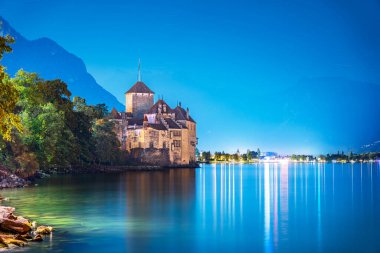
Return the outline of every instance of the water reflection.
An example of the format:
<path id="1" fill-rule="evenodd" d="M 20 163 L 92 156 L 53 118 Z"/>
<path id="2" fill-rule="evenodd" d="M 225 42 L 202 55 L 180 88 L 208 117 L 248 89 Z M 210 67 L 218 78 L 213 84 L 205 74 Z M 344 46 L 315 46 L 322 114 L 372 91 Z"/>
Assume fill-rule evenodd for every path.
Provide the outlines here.
<path id="1" fill-rule="evenodd" d="M 364 223 L 373 222 L 375 198 L 379 201 L 379 192 L 373 192 L 373 176 L 380 177 L 372 169 L 376 164 L 368 164 L 368 175 L 363 174 L 362 164 L 311 164 L 265 163 L 246 166 L 248 165 L 225 164 L 205 166 L 200 169 L 197 174 L 197 197 L 200 211 L 199 216 L 202 223 L 202 228 L 198 233 L 209 233 L 213 240 L 217 241 L 221 238 L 225 239 L 224 246 L 239 249 L 241 241 L 250 241 L 251 249 L 268 252 L 289 251 L 296 252 L 300 249 L 316 252 L 334 249 L 341 247 L 349 251 L 351 243 L 342 238 L 350 238 L 354 241 L 358 239 L 355 231 Z M 380 236 L 379 230 L 371 225 L 372 232 Z M 372 236 L 367 234 L 366 240 L 371 240 Z M 227 240 L 224 235 L 229 235 Z M 376 224 L 380 225 L 377 219 Z"/>
<path id="2" fill-rule="evenodd" d="M 264 237 L 266 253 L 271 251 L 271 243 L 269 243 L 271 240 L 270 232 L 271 226 L 270 227 L 271 221 L 271 212 L 270 208 L 271 200 L 270 194 L 271 196 L 270 185 L 270 178 L 269 164 L 264 164 L 264 204 L 265 208 L 264 212 L 265 228 Z"/>
<path id="3" fill-rule="evenodd" d="M 139 252 L 152 252 L 156 246 L 156 241 L 150 239 L 160 237 L 163 233 L 168 236 L 161 241 L 176 239 L 176 245 L 186 244 L 176 231 L 180 226 L 187 227 L 193 219 L 194 209 L 193 211 L 195 190 L 195 169 L 182 169 L 180 170 L 174 170 L 154 172 L 142 172 L 128 173 L 122 178 L 125 189 L 126 197 L 125 195 L 126 215 L 127 219 L 125 228 L 127 241 L 126 246 L 126 251 L 134 252 L 137 248 Z M 169 242 L 163 247 L 167 250 L 171 250 L 173 246 Z M 133 226 L 129 225 L 130 220 L 133 220 Z"/>
<path id="4" fill-rule="evenodd" d="M 33 248 L 27 248 L 31 252 L 89 252 L 93 253 L 108 252 L 178 252 L 184 253 L 203 252 L 211 253 L 238 252 L 380 252 L 380 171 L 378 163 L 332 164 L 273 164 L 266 163 L 253 165 L 230 164 L 205 165 L 198 169 L 187 169 L 152 172 L 129 172 L 124 174 L 59 176 L 42 181 L 39 187 L 3 191 L 3 195 L 12 198 L 10 205 L 15 206 L 26 217 L 33 213 L 40 223 L 52 225 L 58 229 L 53 238 Z"/>
<path id="5" fill-rule="evenodd" d="M 195 188 L 195 169 L 182 169 L 180 170 L 174 170 L 154 172 L 142 172 L 128 173 L 122 178 L 126 193 L 125 200 L 127 215 L 136 217 L 141 216 L 146 218 L 147 216 L 156 215 L 158 210 L 166 213 L 171 211 L 173 204 L 179 205 L 183 206 L 182 210 L 185 210 L 192 202 L 194 198 Z"/>

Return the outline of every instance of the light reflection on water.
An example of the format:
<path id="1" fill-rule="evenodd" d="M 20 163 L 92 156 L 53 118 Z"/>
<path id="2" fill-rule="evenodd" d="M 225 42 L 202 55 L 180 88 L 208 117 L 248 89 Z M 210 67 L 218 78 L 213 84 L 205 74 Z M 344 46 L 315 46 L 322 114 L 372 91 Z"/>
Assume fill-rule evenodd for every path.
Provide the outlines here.
<path id="1" fill-rule="evenodd" d="M 16 206 L 18 211 L 42 223 L 55 226 L 57 230 L 51 240 L 25 249 L 29 252 L 38 252 L 48 250 L 52 252 L 106 252 L 112 248 L 112 252 L 233 252 L 324 252 L 329 251 L 352 252 L 380 252 L 380 181 L 379 164 L 309 164 L 265 163 L 249 165 L 233 164 L 204 165 L 198 169 L 186 169 L 155 172 L 130 172 L 122 174 L 61 176 L 42 181 L 38 187 L 2 191 L 3 195 L 11 198 L 9 205 Z"/>
<path id="2" fill-rule="evenodd" d="M 377 239 L 380 235 L 379 182 L 379 165 L 375 163 L 371 164 L 310 164 L 265 163 L 252 165 L 227 164 L 204 166 L 197 175 L 197 196 L 203 226 L 201 232 L 208 231 L 213 227 L 212 236 L 208 242 L 211 249 L 219 249 L 218 243 L 223 242 L 222 250 L 230 249 L 247 250 L 247 244 L 250 250 L 269 252 L 311 252 L 338 251 L 354 252 L 358 250 L 363 251 L 376 252 L 380 251 L 380 245 Z M 212 201 L 207 201 L 204 196 L 212 196 Z"/>

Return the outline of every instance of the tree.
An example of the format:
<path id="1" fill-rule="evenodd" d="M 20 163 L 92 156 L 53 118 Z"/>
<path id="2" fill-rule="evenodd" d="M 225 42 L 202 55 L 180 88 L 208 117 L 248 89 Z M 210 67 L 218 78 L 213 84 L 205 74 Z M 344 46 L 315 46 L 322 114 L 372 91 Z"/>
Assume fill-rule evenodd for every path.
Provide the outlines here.
<path id="1" fill-rule="evenodd" d="M 98 163 L 102 163 L 111 164 L 117 160 L 119 151 L 120 144 L 114 131 L 113 132 L 114 123 L 110 121 L 106 120 L 98 120 L 93 127 L 93 142 L 95 145 L 95 156 Z"/>
<path id="2" fill-rule="evenodd" d="M 72 111 L 67 115 L 66 122 L 70 130 L 74 134 L 75 150 L 74 154 L 76 162 L 80 164 L 87 163 L 92 163 L 94 160 L 94 143 L 92 143 L 92 127 L 93 123 L 91 118 L 82 111 Z"/>
<path id="3" fill-rule="evenodd" d="M 247 158 L 248 161 L 252 160 L 253 156 L 252 157 L 252 152 L 248 149 L 246 154 Z"/>
<path id="4" fill-rule="evenodd" d="M 106 105 L 107 104 L 101 103 L 103 104 L 98 104 L 94 106 L 93 105 L 94 111 L 94 117 L 98 119 L 104 118 L 104 117 L 108 115 L 108 109 Z"/>
<path id="5" fill-rule="evenodd" d="M 94 161 L 96 157 L 95 139 L 91 137 L 94 133 L 93 131 L 97 129 L 93 127 L 97 119 L 101 119 L 103 117 L 108 113 L 105 104 L 100 104 L 95 106 L 87 105 L 85 99 L 78 97 L 74 97 L 73 101 L 74 111 L 69 115 L 68 120 L 71 126 L 71 131 L 73 132 L 78 144 L 78 149 L 77 154 L 79 155 L 77 158 L 80 163 L 89 163 Z M 106 158 L 102 157 L 101 159 L 102 161 Z"/>
<path id="6" fill-rule="evenodd" d="M 210 162 L 211 156 L 211 155 L 210 151 L 203 151 L 201 154 L 201 159 L 202 161 L 207 163 Z"/>
<path id="7" fill-rule="evenodd" d="M 17 105 L 19 111 L 22 118 L 22 122 L 26 125 L 25 133 L 20 137 L 23 143 L 28 146 L 28 150 L 35 153 L 41 166 L 44 168 L 55 166 L 65 166 L 79 162 L 81 157 L 86 156 L 86 161 L 92 161 L 93 157 L 90 151 L 93 145 L 88 144 L 91 137 L 91 119 L 79 112 L 78 113 L 73 110 L 73 104 L 70 100 L 71 93 L 67 88 L 66 84 L 60 80 L 47 81 L 42 79 L 35 73 L 29 73 L 20 69 L 12 80 L 16 85 L 17 89 L 20 93 L 20 99 Z"/>
<path id="8" fill-rule="evenodd" d="M 220 161 L 221 159 L 221 155 L 222 157 L 221 152 L 215 152 L 214 155 L 214 160 L 216 161 Z"/>
<path id="9" fill-rule="evenodd" d="M 21 69 L 16 74 L 14 78 L 10 78 L 4 71 L 4 67 L 0 66 L 0 160 L 1 164 L 13 169 L 23 176 L 30 176 L 39 168 L 63 167 L 72 165 L 97 163 L 112 164 L 121 160 L 123 156 L 123 152 L 119 150 L 120 144 L 114 131 L 113 122 L 102 119 L 109 113 L 105 104 L 87 105 L 84 99 L 76 97 L 73 102 L 70 100 L 71 94 L 66 84 L 60 80 L 44 80 L 35 73 L 29 73 Z M 12 51 L 8 44 L 14 41 L 9 37 L 0 37 L 0 60 L 4 52 Z"/>
<path id="10" fill-rule="evenodd" d="M 198 160 L 200 160 L 200 155 L 201 155 L 198 148 L 195 149 L 195 154 Z"/>
<path id="11" fill-rule="evenodd" d="M 32 117 L 27 111 L 23 111 L 22 115 L 22 119 L 26 129 L 27 129 L 26 133 L 22 137 L 24 143 L 36 153 L 40 166 L 47 168 L 54 166 L 67 166 L 72 162 L 71 155 L 74 150 L 74 137 L 71 131 L 66 127 L 65 122 L 64 111 L 57 109 L 52 103 L 48 103 L 41 106 L 40 111 L 37 117 Z"/>
<path id="12" fill-rule="evenodd" d="M 74 109 L 77 111 L 83 112 L 89 117 L 93 120 L 98 119 L 104 118 L 108 113 L 108 110 L 106 105 L 105 104 L 89 105 L 86 104 L 86 100 L 83 98 L 75 96 L 73 100 Z"/>
<path id="13" fill-rule="evenodd" d="M 17 129 L 18 131 L 22 131 L 22 127 L 19 116 L 14 113 L 18 100 L 19 94 L 13 83 L 10 80 L 8 76 L 4 71 L 4 67 L 0 65 L 0 134 L 4 140 L 8 141 L 12 140 L 11 135 L 13 129 Z M 0 61 L 2 58 L 4 53 L 11 52 L 12 50 L 9 44 L 13 43 L 14 39 L 8 35 L 4 37 L 0 35 Z"/>
<path id="14" fill-rule="evenodd" d="M 240 157 L 238 153 L 236 153 L 232 155 L 232 159 L 235 161 L 239 161 Z"/>

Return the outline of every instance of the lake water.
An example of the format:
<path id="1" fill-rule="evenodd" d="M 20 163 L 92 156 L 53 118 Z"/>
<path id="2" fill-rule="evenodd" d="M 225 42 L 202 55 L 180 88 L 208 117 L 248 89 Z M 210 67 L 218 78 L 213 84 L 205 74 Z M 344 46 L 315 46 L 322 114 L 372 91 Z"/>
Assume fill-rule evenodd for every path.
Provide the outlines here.
<path id="1" fill-rule="evenodd" d="M 197 169 L 180 169 L 156 172 L 129 172 L 121 174 L 108 174 L 64 176 L 57 176 L 40 181 L 38 186 L 22 189 L 2 190 L 1 195 L 12 198 L 5 205 L 16 206 L 18 213 L 44 224 L 53 226 L 57 229 L 52 236 L 48 236 L 43 243 L 35 243 L 19 251 L 34 252 L 48 251 L 53 252 L 143 252 L 219 252 L 380 252 L 380 171 L 378 163 L 352 164 L 265 164 L 248 165 L 205 165 Z"/>

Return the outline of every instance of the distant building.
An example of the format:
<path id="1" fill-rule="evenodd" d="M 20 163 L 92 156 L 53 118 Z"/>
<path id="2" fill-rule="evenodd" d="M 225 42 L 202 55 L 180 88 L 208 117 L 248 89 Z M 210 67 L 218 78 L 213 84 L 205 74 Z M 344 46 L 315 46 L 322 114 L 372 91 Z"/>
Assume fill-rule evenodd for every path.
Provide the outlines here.
<path id="1" fill-rule="evenodd" d="M 174 165 L 184 165 L 191 164 L 196 162 L 196 147 L 197 143 L 196 130 L 196 123 L 191 116 L 188 108 L 185 110 L 180 103 L 173 109 L 161 98 L 154 104 L 154 93 L 146 84 L 142 82 L 139 74 L 138 81 L 125 93 L 126 101 L 126 108 L 125 112 L 119 112 L 114 108 L 111 113 L 112 120 L 116 122 L 116 132 L 119 139 L 122 144 L 122 149 L 127 150 L 132 156 L 141 158 L 144 161 L 152 164 L 166 163 Z"/>

